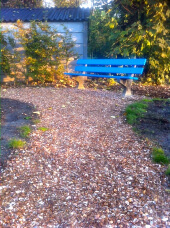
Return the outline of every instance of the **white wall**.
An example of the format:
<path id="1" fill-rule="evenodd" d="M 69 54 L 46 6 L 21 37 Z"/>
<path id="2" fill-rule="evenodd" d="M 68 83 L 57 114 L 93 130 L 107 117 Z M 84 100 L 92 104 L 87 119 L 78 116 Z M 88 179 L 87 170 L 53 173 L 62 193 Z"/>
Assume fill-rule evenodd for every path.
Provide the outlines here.
<path id="1" fill-rule="evenodd" d="M 63 25 L 67 28 L 72 35 L 72 38 L 75 43 L 75 47 L 74 50 L 79 56 L 79 58 L 87 58 L 87 23 L 85 22 L 67 22 L 60 24 L 62 23 L 56 22 L 49 22 L 50 27 L 57 30 L 59 34 L 64 35 L 65 32 L 63 28 Z"/>

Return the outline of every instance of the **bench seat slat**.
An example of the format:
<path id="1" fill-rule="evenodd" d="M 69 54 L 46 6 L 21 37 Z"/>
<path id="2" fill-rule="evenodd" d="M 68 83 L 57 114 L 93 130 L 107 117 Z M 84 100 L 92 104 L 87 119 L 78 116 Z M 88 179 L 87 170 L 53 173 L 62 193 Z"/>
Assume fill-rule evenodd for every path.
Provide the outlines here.
<path id="1" fill-rule="evenodd" d="M 105 73 L 112 73 L 133 74 L 142 74 L 143 72 L 143 68 L 126 67 L 125 68 L 119 67 L 90 67 L 80 66 L 76 66 L 75 69 L 75 71 L 88 72 Z"/>
<path id="2" fill-rule="evenodd" d="M 66 75 L 71 75 L 72 77 L 76 76 L 74 77 L 81 76 L 95 77 L 100 78 L 108 78 L 123 79 L 129 79 L 138 80 L 138 78 L 137 77 L 125 76 L 121 76 L 107 75 L 101 75 L 89 74 L 75 73 L 63 73 Z"/>
<path id="3" fill-rule="evenodd" d="M 78 59 L 77 62 L 77 64 L 86 65 L 86 64 L 89 65 L 119 65 L 117 66 L 122 65 L 136 65 L 140 66 L 145 65 L 146 61 L 146 59 Z"/>

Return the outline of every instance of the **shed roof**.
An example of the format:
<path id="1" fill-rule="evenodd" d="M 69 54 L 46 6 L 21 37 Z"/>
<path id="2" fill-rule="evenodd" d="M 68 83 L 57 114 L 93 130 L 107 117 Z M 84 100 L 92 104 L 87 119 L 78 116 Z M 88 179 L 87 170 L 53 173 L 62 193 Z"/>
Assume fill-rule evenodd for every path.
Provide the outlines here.
<path id="1" fill-rule="evenodd" d="M 49 22 L 53 22 L 80 21 L 87 21 L 89 16 L 90 16 L 90 9 L 88 8 L 58 8 L 54 7 L 56 8 L 1 8 L 0 18 L 1 22 L 15 22 L 19 19 L 23 21 L 24 22 L 28 22 L 32 20 L 44 21 L 46 20 Z"/>

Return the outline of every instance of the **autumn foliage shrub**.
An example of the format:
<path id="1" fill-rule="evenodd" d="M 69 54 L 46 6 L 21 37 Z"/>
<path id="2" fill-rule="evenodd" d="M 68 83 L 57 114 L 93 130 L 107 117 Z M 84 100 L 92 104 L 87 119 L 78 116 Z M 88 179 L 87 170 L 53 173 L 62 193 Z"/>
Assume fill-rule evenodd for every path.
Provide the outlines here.
<path id="1" fill-rule="evenodd" d="M 63 73 L 68 66 L 68 62 L 71 57 L 75 57 L 76 55 L 73 51 L 74 43 L 71 38 L 71 36 L 66 28 L 64 27 L 65 32 L 65 36 L 60 35 L 57 31 L 53 29 L 46 23 L 32 21 L 29 28 L 25 28 L 24 24 L 19 20 L 18 20 L 14 27 L 15 29 L 13 42 L 14 46 L 11 52 L 4 55 L 2 63 L 4 73 L 8 73 L 9 76 L 15 79 L 16 82 L 18 78 L 23 78 L 27 85 L 30 79 L 34 82 L 43 84 L 46 82 L 56 82 L 57 80 L 62 84 L 69 83 L 67 78 L 63 76 Z M 4 47 L 3 51 L 8 49 Z M 8 69 L 8 71 L 4 71 L 4 69 Z"/>
<path id="2" fill-rule="evenodd" d="M 107 4 L 104 4 L 103 9 L 101 6 L 93 11 L 90 19 L 89 36 L 89 55 L 93 58 L 134 58 L 132 57 L 141 58 L 146 58 L 147 62 L 144 73 L 144 77 L 142 77 L 143 82 L 150 84 L 156 84 L 158 85 L 170 83 L 170 52 L 169 39 L 170 10 L 167 1 L 149 0 L 120 0 L 122 1 L 117 0 L 111 1 Z"/>

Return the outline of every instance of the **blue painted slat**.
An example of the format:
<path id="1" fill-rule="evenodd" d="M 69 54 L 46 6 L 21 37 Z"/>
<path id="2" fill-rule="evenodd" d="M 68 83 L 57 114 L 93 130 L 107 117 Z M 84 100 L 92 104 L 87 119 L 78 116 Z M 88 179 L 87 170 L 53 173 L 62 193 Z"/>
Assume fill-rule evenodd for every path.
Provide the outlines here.
<path id="1" fill-rule="evenodd" d="M 104 78 L 108 78 L 123 79 L 129 79 L 138 80 L 138 78 L 137 77 L 125 76 L 121 76 L 107 75 L 100 75 L 88 74 L 74 73 L 63 73 L 66 75 L 76 76 L 74 77 L 79 76 L 86 76 L 91 77 Z"/>
<path id="2" fill-rule="evenodd" d="M 78 61 L 77 59 L 77 64 L 86 65 L 84 64 L 91 65 L 145 65 L 146 61 L 146 59 L 79 59 Z"/>
<path id="3" fill-rule="evenodd" d="M 114 73 L 131 74 L 142 74 L 143 70 L 143 68 L 126 67 L 125 68 L 117 67 L 90 67 L 80 66 L 76 66 L 75 69 L 75 71 L 88 72 L 105 73 Z"/>

